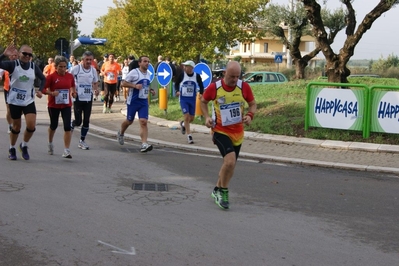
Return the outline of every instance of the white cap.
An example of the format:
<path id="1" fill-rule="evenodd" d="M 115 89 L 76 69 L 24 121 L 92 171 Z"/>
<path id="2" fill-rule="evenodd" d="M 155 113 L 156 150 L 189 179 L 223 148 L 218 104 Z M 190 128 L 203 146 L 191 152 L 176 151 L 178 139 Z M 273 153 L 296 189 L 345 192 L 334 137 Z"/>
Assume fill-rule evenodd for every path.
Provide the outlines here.
<path id="1" fill-rule="evenodd" d="M 185 62 L 184 61 L 183 65 L 188 66 L 190 66 L 194 68 L 195 67 L 195 63 L 193 61 L 189 60 Z"/>

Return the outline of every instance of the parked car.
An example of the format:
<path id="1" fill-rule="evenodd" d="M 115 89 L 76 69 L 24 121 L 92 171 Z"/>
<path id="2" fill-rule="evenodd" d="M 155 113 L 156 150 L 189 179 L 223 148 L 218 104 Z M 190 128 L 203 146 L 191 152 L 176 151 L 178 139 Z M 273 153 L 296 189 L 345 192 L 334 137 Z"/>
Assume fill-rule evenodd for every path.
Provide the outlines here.
<path id="1" fill-rule="evenodd" d="M 222 79 L 224 76 L 225 68 L 220 68 L 222 69 L 212 70 L 212 82 L 216 82 L 218 80 Z M 244 75 L 244 72 L 241 72 L 240 80 L 241 78 L 242 80 L 242 76 Z"/>
<path id="2" fill-rule="evenodd" d="M 213 70 L 212 73 L 212 82 L 217 82 L 215 81 L 219 80 L 223 78 L 223 76 L 225 69 L 223 68 L 221 69 Z"/>
<path id="3" fill-rule="evenodd" d="M 246 82 L 250 83 L 251 84 L 276 84 L 286 82 L 288 81 L 287 77 L 283 74 L 278 72 L 270 72 L 262 71 L 260 72 L 251 72 L 245 73 L 245 74 L 242 79 Z"/>

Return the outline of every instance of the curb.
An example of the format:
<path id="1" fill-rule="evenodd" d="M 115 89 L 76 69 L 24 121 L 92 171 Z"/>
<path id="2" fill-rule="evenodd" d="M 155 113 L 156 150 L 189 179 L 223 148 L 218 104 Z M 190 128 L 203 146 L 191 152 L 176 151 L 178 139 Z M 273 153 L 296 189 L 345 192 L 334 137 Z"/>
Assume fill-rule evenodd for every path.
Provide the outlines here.
<path id="1" fill-rule="evenodd" d="M 321 140 L 305 138 L 301 138 L 268 134 L 264 134 L 260 133 L 245 131 L 244 134 L 244 139 L 257 140 L 257 141 L 272 142 L 291 145 L 303 145 L 317 147 L 322 148 L 346 150 L 358 151 L 375 152 L 395 153 L 399 153 L 399 145 L 376 144 L 372 143 L 356 142 L 351 142 L 327 140 Z M 171 121 L 156 117 L 152 116 L 149 116 L 148 122 L 155 125 L 167 127 L 176 129 L 180 129 L 180 123 L 175 121 Z M 210 129 L 206 127 L 201 125 L 191 124 L 191 128 L 193 132 L 201 133 L 210 134 Z M 122 108 L 121 113 L 126 117 L 126 108 Z"/>

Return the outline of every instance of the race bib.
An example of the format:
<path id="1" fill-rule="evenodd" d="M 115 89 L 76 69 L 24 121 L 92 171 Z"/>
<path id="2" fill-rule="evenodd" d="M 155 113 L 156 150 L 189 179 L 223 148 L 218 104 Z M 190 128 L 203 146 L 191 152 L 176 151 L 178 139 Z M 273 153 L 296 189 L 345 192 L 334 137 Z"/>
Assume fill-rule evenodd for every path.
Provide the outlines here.
<path id="1" fill-rule="evenodd" d="M 111 81 L 115 80 L 115 76 L 113 72 L 107 72 L 107 79 Z"/>
<path id="2" fill-rule="evenodd" d="M 242 123 L 242 116 L 241 112 L 240 103 L 236 102 L 235 103 L 225 104 L 220 105 L 220 113 L 222 122 L 222 126 L 226 126 L 235 124 L 240 123 Z"/>
<path id="3" fill-rule="evenodd" d="M 149 88 L 148 85 L 141 84 L 143 85 L 141 86 L 143 86 L 141 90 L 139 90 L 139 98 L 142 99 L 147 99 L 148 97 L 149 92 Z"/>
<path id="4" fill-rule="evenodd" d="M 58 104 L 69 104 L 69 90 L 67 89 L 62 89 L 57 91 L 59 91 L 59 92 L 58 96 L 55 96 L 55 103 Z"/>
<path id="5" fill-rule="evenodd" d="M 91 99 L 92 91 L 92 87 L 91 83 L 90 85 L 83 84 L 79 84 L 78 89 L 78 97 L 80 101 L 90 101 Z"/>
<path id="6" fill-rule="evenodd" d="M 182 96 L 187 97 L 193 97 L 194 95 L 195 90 L 195 86 L 192 82 L 192 84 L 186 84 L 182 86 Z"/>
<path id="7" fill-rule="evenodd" d="M 14 88 L 12 88 L 9 92 L 8 99 L 8 103 L 17 104 L 22 104 L 26 101 L 27 97 L 27 91 L 25 90 Z"/>

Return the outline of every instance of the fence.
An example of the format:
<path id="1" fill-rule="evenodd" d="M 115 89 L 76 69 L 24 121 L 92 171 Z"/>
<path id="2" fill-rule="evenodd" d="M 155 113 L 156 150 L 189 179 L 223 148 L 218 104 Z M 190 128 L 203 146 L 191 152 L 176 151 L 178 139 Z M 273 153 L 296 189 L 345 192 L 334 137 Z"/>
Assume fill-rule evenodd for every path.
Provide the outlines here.
<path id="1" fill-rule="evenodd" d="M 361 84 L 339 83 L 312 82 L 307 85 L 306 107 L 305 120 L 305 130 L 311 127 L 333 128 L 338 129 L 362 131 L 364 138 L 368 138 L 371 132 L 378 132 L 399 134 L 399 87 L 391 86 L 376 85 L 369 88 L 367 85 Z"/>

